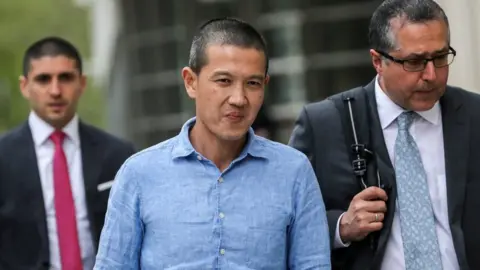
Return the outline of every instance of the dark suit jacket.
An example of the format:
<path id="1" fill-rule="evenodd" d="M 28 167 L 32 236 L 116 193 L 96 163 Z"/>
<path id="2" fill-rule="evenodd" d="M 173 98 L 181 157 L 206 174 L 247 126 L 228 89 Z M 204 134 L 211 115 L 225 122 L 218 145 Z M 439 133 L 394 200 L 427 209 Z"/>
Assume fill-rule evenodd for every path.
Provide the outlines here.
<path id="1" fill-rule="evenodd" d="M 25 123 L 0 138 L 0 270 L 23 270 L 49 269 L 49 251 L 46 218 L 42 190 L 32 134 L 29 125 Z M 97 188 L 99 184 L 113 180 L 117 171 L 126 159 L 134 153 L 133 145 L 116 138 L 98 129 L 80 122 L 79 130 L 88 216 L 95 248 L 97 246 L 104 221 L 109 193 L 109 189 L 99 192 Z"/>
<path id="2" fill-rule="evenodd" d="M 475 232 L 475 228 L 480 228 L 480 193 L 480 96 L 462 89 L 448 86 L 440 101 L 442 114 L 445 154 L 449 221 L 455 249 L 461 269 L 480 269 L 478 252 L 480 252 L 480 234 Z M 289 144 L 309 156 L 321 187 L 327 211 L 331 242 L 333 244 L 337 222 L 340 215 L 347 210 L 352 199 L 362 189 L 353 173 L 350 157 L 351 152 L 347 147 L 345 133 L 339 113 L 332 100 L 327 99 L 322 101 L 306 105 L 297 120 Z M 363 106 L 360 111 L 353 113 L 367 116 L 370 127 L 360 126 L 361 133 L 370 129 L 370 145 L 375 153 L 375 160 L 382 181 L 389 189 L 388 211 L 384 223 L 384 227 L 377 237 L 377 248 L 371 248 L 369 239 L 352 243 L 349 247 L 332 251 L 332 261 L 333 269 L 379 269 L 381 264 L 392 224 L 396 197 L 396 184 L 394 170 L 387 151 L 376 107 L 374 80 L 369 85 L 345 92 L 337 95 L 352 95 L 367 99 L 371 106 Z"/>

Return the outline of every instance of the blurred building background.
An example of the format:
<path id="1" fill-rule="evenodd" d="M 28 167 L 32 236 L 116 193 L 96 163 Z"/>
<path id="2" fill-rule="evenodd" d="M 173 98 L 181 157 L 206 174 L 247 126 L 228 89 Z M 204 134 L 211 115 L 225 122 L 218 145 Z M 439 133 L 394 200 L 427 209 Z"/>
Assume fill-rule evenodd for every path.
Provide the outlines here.
<path id="1" fill-rule="evenodd" d="M 260 30 L 267 40 L 271 58 L 271 80 L 267 90 L 265 107 L 263 111 L 272 123 L 273 139 L 283 142 L 287 142 L 294 121 L 303 105 L 308 101 L 319 100 L 329 95 L 345 89 L 369 82 L 374 75 L 369 59 L 367 33 L 370 14 L 381 1 L 363 0 L 319 0 L 315 1 L 269 0 L 224 0 L 220 1 L 180 0 L 172 1 L 150 0 L 95 0 L 93 11 L 99 17 L 93 20 L 94 38 L 94 60 L 102 81 L 108 90 L 108 129 L 134 141 L 141 147 L 151 145 L 176 134 L 184 121 L 193 115 L 193 102 L 186 96 L 179 70 L 187 64 L 190 41 L 194 31 L 199 24 L 211 18 L 221 16 L 235 16 L 250 22 Z M 111 18 L 107 19 L 105 13 L 110 13 Z"/>
<path id="2" fill-rule="evenodd" d="M 368 83 L 375 74 L 369 59 L 367 34 L 370 15 L 382 0 L 180 0 L 171 1 L 157 0 L 97 0 L 92 2 L 95 16 L 93 21 L 94 37 L 94 57 L 100 79 L 108 90 L 108 129 L 134 141 L 141 147 L 151 145 L 176 134 L 184 121 L 193 115 L 193 104 L 186 96 L 180 74 L 181 68 L 187 64 L 189 47 L 194 29 L 201 23 L 216 16 L 235 16 L 251 22 L 260 30 L 267 40 L 271 56 L 271 82 L 267 90 L 264 115 L 272 121 L 273 139 L 285 143 L 289 138 L 293 123 L 303 105 L 351 87 Z M 474 16 L 479 10 L 478 1 L 466 0 L 448 1 L 439 1 L 451 18 L 453 45 L 459 53 L 454 65 L 450 82 L 472 90 L 480 89 L 477 73 L 479 69 L 480 58 L 477 49 L 479 44 L 478 17 Z"/>
<path id="3" fill-rule="evenodd" d="M 83 104 L 83 112 L 91 110 L 94 105 L 101 108 L 91 111 L 90 119 L 103 119 L 97 122 L 112 133 L 134 141 L 139 148 L 147 147 L 177 134 L 182 124 L 194 114 L 194 102 L 187 98 L 179 72 L 188 62 L 189 47 L 194 31 L 198 25 L 213 17 L 232 16 L 246 20 L 258 28 L 266 38 L 270 52 L 271 80 L 266 92 L 266 100 L 259 123 L 269 123 L 274 140 L 286 143 L 290 135 L 294 121 L 303 105 L 355 86 L 367 84 L 375 74 L 370 62 L 367 34 L 370 16 L 382 0 L 74 0 L 75 5 L 88 13 L 89 47 L 86 51 L 88 74 L 94 83 L 92 92 L 101 93 L 101 99 L 96 95 Z M 480 6 L 480 0 L 438 0 L 451 20 L 452 46 L 459 52 L 451 68 L 450 83 L 474 91 L 480 90 L 480 54 L 478 50 L 480 43 Z M 0 115 L 9 103 L 4 100 L 16 91 L 1 91 L 10 88 L 17 82 L 2 82 L 0 73 Z M 52 3 L 61 0 L 45 0 Z M 71 40 L 77 44 L 79 39 Z"/>

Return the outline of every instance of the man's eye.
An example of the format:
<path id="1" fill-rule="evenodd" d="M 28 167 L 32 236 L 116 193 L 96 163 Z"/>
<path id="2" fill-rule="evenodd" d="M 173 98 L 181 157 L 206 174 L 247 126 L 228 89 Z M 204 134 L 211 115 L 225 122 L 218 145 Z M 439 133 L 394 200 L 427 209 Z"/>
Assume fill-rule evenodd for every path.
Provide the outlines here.
<path id="1" fill-rule="evenodd" d="M 59 80 L 63 82 L 69 82 L 73 80 L 74 79 L 74 75 L 73 74 L 69 74 L 69 73 L 67 74 L 62 74 L 59 76 Z"/>
<path id="2" fill-rule="evenodd" d="M 433 58 L 437 59 L 447 59 L 449 56 L 449 54 L 441 54 L 443 55 L 439 55 Z"/>
<path id="3" fill-rule="evenodd" d="M 229 79 L 223 78 L 221 79 L 217 79 L 216 82 L 224 84 L 227 84 L 231 82 Z"/>
<path id="4" fill-rule="evenodd" d="M 411 60 L 407 60 L 406 63 L 411 66 L 417 66 L 422 65 L 424 64 L 424 60 L 418 59 L 413 59 Z"/>
<path id="5" fill-rule="evenodd" d="M 39 82 L 37 83 L 43 83 L 41 84 L 48 83 L 51 79 L 52 78 L 48 75 L 39 75 L 41 76 L 37 76 L 35 79 L 35 81 Z"/>

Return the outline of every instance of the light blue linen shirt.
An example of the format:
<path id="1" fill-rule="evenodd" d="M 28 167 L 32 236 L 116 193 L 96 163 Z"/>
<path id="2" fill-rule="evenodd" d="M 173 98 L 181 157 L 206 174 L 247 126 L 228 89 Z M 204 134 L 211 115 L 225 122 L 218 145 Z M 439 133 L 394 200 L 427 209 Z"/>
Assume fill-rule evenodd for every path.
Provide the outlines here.
<path id="1" fill-rule="evenodd" d="M 249 130 L 247 143 L 242 152 L 223 173 L 210 161 L 195 150 L 189 140 L 189 131 L 195 121 L 194 117 L 185 123 L 179 135 L 140 152 L 129 158 L 118 172 L 110 196 L 105 223 L 101 236 L 95 270 L 142 269 L 196 270 L 203 269 L 230 269 L 234 270 L 263 269 L 279 270 L 286 269 L 331 269 L 329 235 L 325 208 L 319 186 L 309 160 L 304 154 L 288 146 L 259 137 Z"/>

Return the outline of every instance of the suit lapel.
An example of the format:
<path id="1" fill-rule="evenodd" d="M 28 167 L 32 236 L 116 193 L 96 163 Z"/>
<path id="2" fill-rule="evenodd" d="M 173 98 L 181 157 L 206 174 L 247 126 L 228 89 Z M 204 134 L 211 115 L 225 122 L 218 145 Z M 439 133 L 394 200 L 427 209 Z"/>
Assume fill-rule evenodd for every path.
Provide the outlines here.
<path id="1" fill-rule="evenodd" d="M 30 204 L 32 207 L 31 212 L 35 217 L 38 232 L 42 241 L 41 245 L 43 249 L 40 251 L 43 261 L 49 261 L 49 248 L 48 231 L 47 227 L 45 206 L 42 188 L 34 142 L 28 122 L 21 127 L 19 134 L 19 146 L 14 148 L 17 149 L 17 154 L 12 156 L 12 158 L 16 156 L 20 159 L 14 164 L 19 164 L 23 168 L 28 168 L 27 170 L 19 168 L 17 180 L 24 182 L 21 186 L 25 188 L 25 192 L 31 200 Z"/>
<path id="2" fill-rule="evenodd" d="M 467 161 L 467 156 L 469 145 L 469 127 L 466 112 L 452 89 L 448 88 L 441 102 L 445 157 L 446 178 L 447 186 L 448 211 L 450 223 L 460 222 L 461 218 L 466 183 Z"/>
<path id="3" fill-rule="evenodd" d="M 95 233 L 98 228 L 94 228 L 96 223 L 94 219 L 94 213 L 97 191 L 98 179 L 102 164 L 103 156 L 99 156 L 99 154 L 104 152 L 98 149 L 101 145 L 96 140 L 88 126 L 87 126 L 81 122 L 79 124 L 79 133 L 81 144 L 81 148 L 83 171 L 83 177 L 85 188 L 88 214 L 92 235 L 95 242 L 96 240 Z"/>
<path id="4" fill-rule="evenodd" d="M 369 106 L 368 107 L 370 118 L 371 142 L 374 150 L 376 154 L 376 158 L 377 164 L 381 173 L 381 181 L 385 186 L 387 188 L 394 188 L 396 183 L 393 165 L 390 159 L 386 145 L 378 113 L 376 100 L 375 95 L 375 81 L 373 81 L 364 88 L 366 92 Z"/>
<path id="5" fill-rule="evenodd" d="M 385 249 L 386 244 L 389 238 L 395 212 L 396 190 L 396 180 L 393 166 L 389 156 L 380 122 L 375 95 L 375 79 L 371 83 L 364 88 L 365 89 L 368 101 L 368 107 L 370 118 L 370 123 L 371 141 L 375 154 L 378 172 L 381 180 L 382 188 L 387 192 L 388 196 L 387 207 L 388 211 L 384 221 L 384 226 L 378 238 L 378 243 L 375 254 L 373 264 L 374 265 L 373 269 L 377 269 L 381 263 Z"/>
<path id="6" fill-rule="evenodd" d="M 461 228 L 461 221 L 463 210 L 467 177 L 467 171 L 469 144 L 469 131 L 470 127 L 466 110 L 462 105 L 460 97 L 461 93 L 448 87 L 445 93 L 440 101 L 441 103 L 444 143 L 445 160 L 448 212 L 450 227 L 456 252 L 460 263 L 463 261 L 461 254 L 464 254 L 464 245 L 463 234 Z"/>

